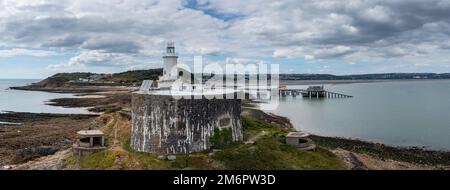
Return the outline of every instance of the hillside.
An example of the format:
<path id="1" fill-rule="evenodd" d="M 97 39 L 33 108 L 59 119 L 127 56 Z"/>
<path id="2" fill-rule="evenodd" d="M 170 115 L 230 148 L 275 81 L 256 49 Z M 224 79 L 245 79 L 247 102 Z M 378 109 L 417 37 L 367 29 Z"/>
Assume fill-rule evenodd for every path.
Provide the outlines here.
<path id="1" fill-rule="evenodd" d="M 163 70 L 161 69 L 152 69 L 148 70 L 142 70 L 128 71 L 120 73 L 113 74 L 103 78 L 97 80 L 94 82 L 103 83 L 117 83 L 136 86 L 141 84 L 140 83 L 144 80 L 157 80 L 160 75 L 162 75 Z"/>
<path id="2" fill-rule="evenodd" d="M 71 81 L 79 80 L 81 78 L 88 78 L 95 73 L 86 73 L 78 72 L 76 73 L 59 73 L 45 79 L 39 82 L 32 84 L 33 86 L 40 87 L 59 87 L 67 85 L 68 82 Z"/>
<path id="3" fill-rule="evenodd" d="M 94 89 L 87 89 L 89 87 L 102 86 L 139 86 L 142 80 L 151 80 L 158 79 L 159 76 L 162 75 L 162 69 L 150 69 L 148 70 L 142 70 L 128 71 L 119 73 L 111 74 L 100 74 L 87 72 L 65 73 L 59 73 L 45 79 L 39 82 L 31 84 L 27 86 L 19 87 L 11 87 L 11 89 L 26 90 L 51 91 L 61 91 L 63 92 L 70 91 L 69 89 L 74 87 L 87 88 L 80 91 L 87 92 L 90 90 L 96 90 Z"/>

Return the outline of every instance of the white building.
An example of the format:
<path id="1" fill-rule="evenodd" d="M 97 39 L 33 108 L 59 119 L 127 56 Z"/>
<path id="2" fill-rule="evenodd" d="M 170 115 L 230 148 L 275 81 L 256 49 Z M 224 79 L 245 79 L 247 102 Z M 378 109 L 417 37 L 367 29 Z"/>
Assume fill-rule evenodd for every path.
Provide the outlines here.
<path id="1" fill-rule="evenodd" d="M 166 51 L 163 55 L 163 74 L 157 81 L 153 81 L 145 80 L 142 84 L 140 90 L 146 92 L 155 91 L 152 93 L 163 93 L 160 91 L 182 91 L 187 92 L 198 91 L 204 91 L 205 87 L 201 82 L 201 79 L 199 80 L 196 79 L 192 80 L 190 72 L 183 68 L 180 68 L 177 61 L 178 57 L 175 51 L 175 46 L 173 42 L 169 42 L 171 43 L 167 43 Z"/>
<path id="2" fill-rule="evenodd" d="M 163 62 L 164 60 L 163 69 L 163 76 L 159 79 L 162 80 L 167 80 L 165 81 L 176 80 L 178 77 L 178 71 L 177 62 L 178 56 L 175 52 L 175 47 L 173 42 L 171 42 L 167 44 L 166 51 L 163 56 Z"/>

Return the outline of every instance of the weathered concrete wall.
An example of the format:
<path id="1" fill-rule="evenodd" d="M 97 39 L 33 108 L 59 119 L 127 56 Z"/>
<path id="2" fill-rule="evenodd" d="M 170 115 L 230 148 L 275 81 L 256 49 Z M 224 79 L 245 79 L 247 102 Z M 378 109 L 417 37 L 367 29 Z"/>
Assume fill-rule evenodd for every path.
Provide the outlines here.
<path id="1" fill-rule="evenodd" d="M 231 128 L 233 141 L 241 141 L 243 138 L 241 120 L 240 122 L 241 104 L 241 100 L 215 99 L 211 100 L 205 99 L 184 99 L 176 100 L 172 96 L 162 95 L 152 95 L 136 93 L 132 95 L 132 123 L 131 146 L 134 150 L 145 152 L 170 153 L 187 153 L 200 151 L 209 149 L 211 145 L 209 142 L 210 137 L 214 134 L 214 128 Z"/>

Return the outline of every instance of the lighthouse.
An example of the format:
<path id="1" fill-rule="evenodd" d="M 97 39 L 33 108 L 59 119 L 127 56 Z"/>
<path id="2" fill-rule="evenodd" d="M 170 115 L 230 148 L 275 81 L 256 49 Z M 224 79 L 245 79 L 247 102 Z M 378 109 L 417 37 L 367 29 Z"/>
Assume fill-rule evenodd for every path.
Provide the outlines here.
<path id="1" fill-rule="evenodd" d="M 163 79 L 166 80 L 176 80 L 178 75 L 177 70 L 177 62 L 178 56 L 175 51 L 175 46 L 173 42 L 168 42 L 170 43 L 167 43 L 166 51 L 163 56 Z"/>
<path id="2" fill-rule="evenodd" d="M 219 97 L 240 97 L 235 89 L 217 89 L 207 88 L 202 83 L 202 78 L 195 79 L 187 67 L 181 63 L 177 64 L 177 55 L 175 51 L 174 43 L 168 43 L 163 58 L 163 75 L 157 80 L 143 80 L 140 90 L 132 93 L 131 108 L 132 119 L 131 124 L 131 130 L 130 147 L 135 150 L 141 152 L 151 152 L 159 154 L 173 154 L 198 152 L 208 150 L 214 146 L 211 140 L 217 130 L 228 129 L 232 133 L 227 133 L 229 138 L 235 141 L 243 141 L 243 129 L 240 118 L 241 112 L 241 99 L 228 99 Z"/>
<path id="3" fill-rule="evenodd" d="M 189 87 L 191 84 L 191 80 L 190 76 L 186 70 L 178 67 L 179 66 L 177 62 L 178 56 L 175 51 L 175 46 L 173 42 L 167 43 L 165 52 L 162 57 L 163 59 L 163 75 L 157 81 L 153 81 L 150 85 L 148 81 L 143 81 L 141 86 L 141 90 L 153 89 L 154 90 L 158 89 L 161 90 L 173 90 L 186 89 L 190 89 L 193 87 Z"/>

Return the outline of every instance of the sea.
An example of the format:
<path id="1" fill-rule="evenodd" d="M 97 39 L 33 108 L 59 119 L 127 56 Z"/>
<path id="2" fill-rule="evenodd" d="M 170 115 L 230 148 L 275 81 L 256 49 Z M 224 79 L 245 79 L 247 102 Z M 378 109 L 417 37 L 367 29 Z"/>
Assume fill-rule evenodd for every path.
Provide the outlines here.
<path id="1" fill-rule="evenodd" d="M 87 114 L 91 113 L 84 108 L 67 108 L 47 105 L 48 101 L 52 99 L 59 98 L 70 98 L 75 97 L 74 94 L 51 93 L 47 92 L 13 90 L 8 88 L 15 86 L 22 86 L 36 82 L 40 80 L 24 79 L 0 79 L 0 112 L 19 112 L 42 113 L 48 113 L 71 114 Z"/>
<path id="2" fill-rule="evenodd" d="M 271 103 L 278 105 L 275 109 L 268 111 L 275 114 L 288 117 L 298 130 L 322 136 L 351 138 L 394 146 L 409 147 L 418 147 L 426 149 L 450 151 L 450 80 L 425 80 L 423 81 L 399 81 L 364 83 L 340 84 L 324 84 L 325 90 L 350 95 L 354 98 L 346 98 L 324 99 L 296 97 L 289 96 L 272 99 Z M 288 88 L 299 88 L 304 89 L 308 86 L 300 85 L 289 85 Z"/>

